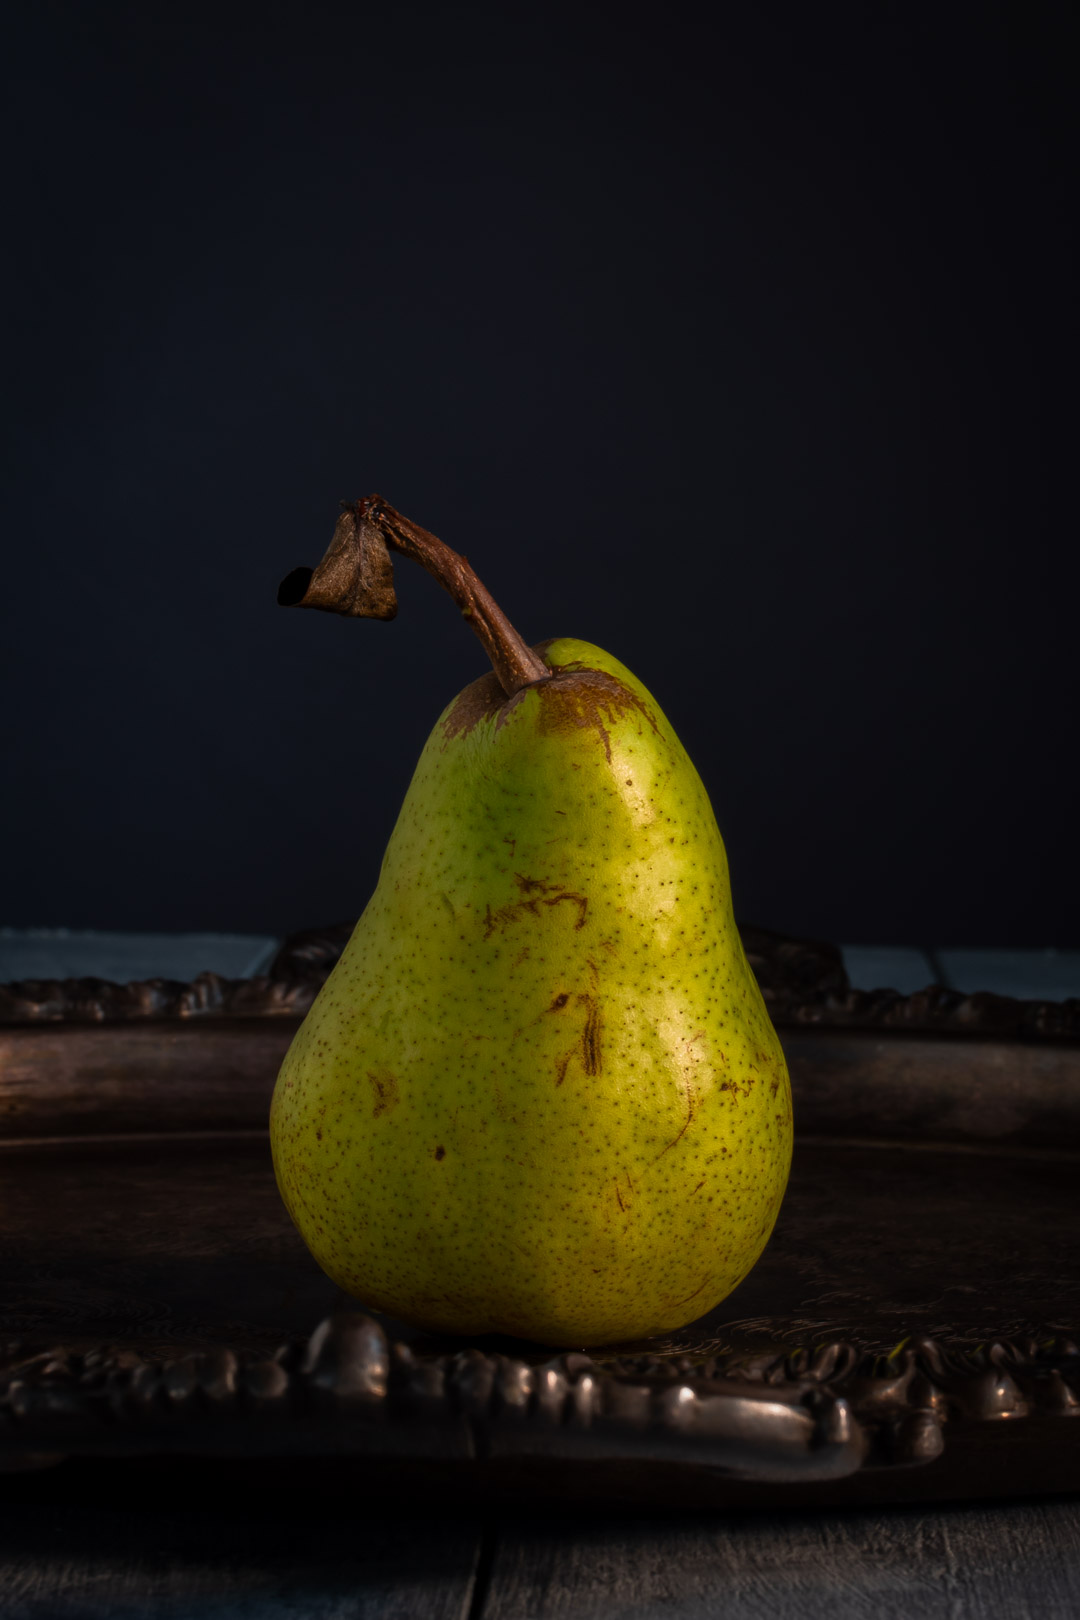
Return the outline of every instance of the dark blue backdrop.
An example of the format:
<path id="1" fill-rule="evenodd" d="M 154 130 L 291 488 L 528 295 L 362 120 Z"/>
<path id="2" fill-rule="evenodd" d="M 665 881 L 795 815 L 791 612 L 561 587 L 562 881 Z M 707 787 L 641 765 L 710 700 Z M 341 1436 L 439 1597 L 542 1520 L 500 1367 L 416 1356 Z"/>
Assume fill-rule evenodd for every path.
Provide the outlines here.
<path id="1" fill-rule="evenodd" d="M 853 940 L 1075 945 L 1078 935 L 1074 489 L 1074 41 L 1056 4 L 897 6 L 663 8 L 637 20 L 623 7 L 121 5 L 34 0 L 19 7 L 7 52 L 17 157 L 5 207 L 18 232 L 7 584 L 3 917 L 10 924 L 281 930 L 359 912 L 427 729 L 446 700 L 482 668 L 480 651 L 429 580 L 399 564 L 400 618 L 387 627 L 277 610 L 279 575 L 322 554 L 340 500 L 376 489 L 463 551 L 528 638 L 579 633 L 620 655 L 657 694 L 704 774 L 729 846 L 740 915 L 761 924 Z"/>

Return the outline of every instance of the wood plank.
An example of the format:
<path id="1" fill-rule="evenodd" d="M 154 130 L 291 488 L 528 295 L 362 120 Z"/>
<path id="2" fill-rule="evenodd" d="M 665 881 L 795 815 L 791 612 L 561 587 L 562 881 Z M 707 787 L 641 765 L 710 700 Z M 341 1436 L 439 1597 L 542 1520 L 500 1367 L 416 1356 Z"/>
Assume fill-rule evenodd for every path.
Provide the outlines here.
<path id="1" fill-rule="evenodd" d="M 1009 1506 L 808 1515 L 765 1515 L 678 1524 L 654 1521 L 561 1525 L 517 1522 L 504 1527 L 497 1547 L 483 1613 L 484 1620 L 716 1620 L 907 1620 L 1071 1620 L 1080 1612 L 1080 1503 L 1062 1501 Z"/>
<path id="2" fill-rule="evenodd" d="M 188 1507 L 126 1501 L 107 1506 L 92 1496 L 79 1502 L 49 1480 L 5 1480 L 0 1487 L 0 1615 L 5 1620 L 144 1620 L 236 1620 L 242 1615 L 267 1620 L 464 1620 L 469 1612 L 482 1537 L 477 1525 L 415 1516 L 385 1518 L 349 1513 L 343 1503 L 203 1501 Z"/>

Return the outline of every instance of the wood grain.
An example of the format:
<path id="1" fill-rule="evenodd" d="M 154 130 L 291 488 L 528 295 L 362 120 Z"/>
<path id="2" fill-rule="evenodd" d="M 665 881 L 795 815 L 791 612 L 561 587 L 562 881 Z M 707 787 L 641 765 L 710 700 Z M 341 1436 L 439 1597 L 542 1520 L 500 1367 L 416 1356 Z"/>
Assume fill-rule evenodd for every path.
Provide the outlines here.
<path id="1" fill-rule="evenodd" d="M 80 1500 L 51 1480 L 4 1481 L 0 1493 L 0 1615 L 6 1620 L 240 1620 L 240 1616 L 261 1620 L 464 1620 L 470 1608 L 481 1539 L 477 1526 L 415 1517 L 375 1518 L 349 1513 L 348 1506 L 287 1500 L 255 1508 L 210 1492 L 196 1503 Z"/>
<path id="2" fill-rule="evenodd" d="M 483 1612 L 485 1620 L 740 1620 L 958 1620 L 1073 1620 L 1080 1611 L 1080 1502 L 1046 1502 L 992 1509 L 983 1507 L 789 1516 L 769 1515 L 680 1524 L 626 1521 L 574 1526 L 507 1524 L 500 1534 Z"/>

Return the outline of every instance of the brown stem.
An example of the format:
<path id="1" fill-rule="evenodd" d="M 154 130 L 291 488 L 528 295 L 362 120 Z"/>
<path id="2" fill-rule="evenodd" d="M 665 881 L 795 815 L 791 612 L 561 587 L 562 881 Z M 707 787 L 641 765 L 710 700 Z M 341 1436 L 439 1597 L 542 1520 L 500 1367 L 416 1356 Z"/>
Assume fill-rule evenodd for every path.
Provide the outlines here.
<path id="1" fill-rule="evenodd" d="M 466 559 L 432 534 L 399 513 L 380 496 L 373 495 L 360 500 L 354 509 L 359 526 L 371 526 L 382 538 L 388 547 L 421 564 L 451 596 L 480 640 L 508 697 L 525 687 L 550 675 L 550 670 L 518 634 L 474 572 Z"/>
<path id="2" fill-rule="evenodd" d="M 330 546 L 317 568 L 295 568 L 279 585 L 278 604 L 311 608 L 354 617 L 393 619 L 397 610 L 390 549 L 419 562 L 453 598 L 481 641 L 507 697 L 551 674 L 547 667 L 514 630 L 465 559 L 427 531 L 402 516 L 380 496 L 372 495 L 342 509 Z"/>

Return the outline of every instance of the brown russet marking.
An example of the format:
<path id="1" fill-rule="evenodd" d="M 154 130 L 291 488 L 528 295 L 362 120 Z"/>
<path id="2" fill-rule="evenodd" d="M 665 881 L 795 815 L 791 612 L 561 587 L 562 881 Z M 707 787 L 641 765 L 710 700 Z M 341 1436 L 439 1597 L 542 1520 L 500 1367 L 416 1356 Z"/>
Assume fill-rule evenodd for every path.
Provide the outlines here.
<path id="1" fill-rule="evenodd" d="M 548 906 L 554 906 L 564 901 L 569 901 L 579 906 L 579 915 L 574 925 L 576 931 L 583 927 L 586 919 L 588 904 L 588 898 L 574 892 L 566 891 L 545 899 L 542 903 Z"/>
<path id="2" fill-rule="evenodd" d="M 657 733 L 657 720 L 645 702 L 619 679 L 603 671 L 590 669 L 576 663 L 563 666 L 549 664 L 544 655 L 554 640 L 539 643 L 533 650 L 552 672 L 548 677 L 525 683 L 509 697 L 493 671 L 466 686 L 443 720 L 444 743 L 470 733 L 481 721 L 493 719 L 500 728 L 529 691 L 536 691 L 540 698 L 539 729 L 543 736 L 575 730 L 595 730 L 604 748 L 607 759 L 611 761 L 610 728 L 624 715 L 636 710 Z"/>
<path id="3" fill-rule="evenodd" d="M 448 741 L 470 733 L 480 721 L 494 717 L 506 702 L 506 695 L 493 671 L 469 684 L 459 695 L 443 721 L 444 740 Z"/>
<path id="4" fill-rule="evenodd" d="M 587 1005 L 588 1013 L 582 1037 L 582 1057 L 584 1070 L 587 1075 L 594 1076 L 600 1073 L 602 1065 L 600 1046 L 600 1022 L 599 1009 L 594 996 L 579 996 L 578 1001 Z"/>
<path id="5" fill-rule="evenodd" d="M 579 908 L 579 915 L 574 925 L 576 931 L 584 926 L 588 908 L 588 897 L 522 874 L 515 874 L 515 881 L 524 898 L 493 910 L 488 903 L 485 908 L 484 939 L 489 939 L 496 928 L 504 927 L 520 919 L 525 912 L 539 918 L 541 906 L 554 907 L 565 901 L 570 901 Z"/>
<path id="6" fill-rule="evenodd" d="M 552 679 L 537 684 L 534 689 L 540 698 L 539 729 L 542 736 L 562 734 L 576 730 L 596 730 L 609 764 L 612 757 L 609 729 L 624 716 L 636 710 L 658 734 L 656 718 L 641 698 L 615 677 L 602 671 L 570 666 L 563 668 L 556 666 Z"/>
<path id="7" fill-rule="evenodd" d="M 709 1283 L 708 1276 L 692 1293 L 679 1300 L 671 1302 L 672 1308 L 677 1308 L 688 1303 L 699 1295 Z"/>
<path id="8" fill-rule="evenodd" d="M 371 1084 L 374 1095 L 373 1117 L 377 1118 L 396 1107 L 400 1099 L 397 1078 L 389 1070 L 376 1071 L 367 1071 L 367 1078 Z"/>
<path id="9" fill-rule="evenodd" d="M 577 1004 L 587 1007 L 587 1016 L 580 1038 L 573 1048 L 558 1059 L 556 1085 L 560 1086 L 564 1082 L 570 1064 L 575 1056 L 579 1058 L 583 1071 L 587 1076 L 594 1077 L 602 1072 L 601 1027 L 600 1009 L 593 995 L 581 994 L 576 997 Z M 548 1011 L 561 1010 L 569 998 L 564 995 L 559 995 Z"/>
<path id="10" fill-rule="evenodd" d="M 440 1145 L 436 1147 L 434 1154 L 436 1161 L 441 1161 L 445 1156 L 445 1148 Z"/>
<path id="11" fill-rule="evenodd" d="M 677 1145 L 695 1118 L 696 1102 L 693 1092 L 691 1081 L 687 1078 L 686 1083 L 687 1105 L 688 1111 L 687 1118 L 674 1139 L 665 1146 L 657 1156 L 657 1160 Z"/>

